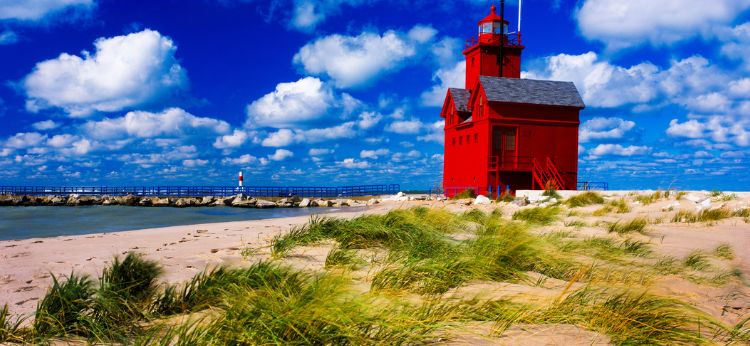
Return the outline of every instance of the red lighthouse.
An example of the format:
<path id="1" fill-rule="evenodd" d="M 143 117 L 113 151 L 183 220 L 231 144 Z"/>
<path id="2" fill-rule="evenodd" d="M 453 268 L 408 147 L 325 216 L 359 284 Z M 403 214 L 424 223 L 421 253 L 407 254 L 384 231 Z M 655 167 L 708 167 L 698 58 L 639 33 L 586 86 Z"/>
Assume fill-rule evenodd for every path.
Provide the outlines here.
<path id="1" fill-rule="evenodd" d="M 557 189 L 575 190 L 577 186 L 579 113 L 585 106 L 574 84 L 567 82 L 521 79 L 521 55 L 523 48 L 520 32 L 508 33 L 508 21 L 497 15 L 493 4 L 490 14 L 479 22 L 479 35 L 468 40 L 464 52 L 466 60 L 465 89 L 452 88 L 448 90 L 440 115 L 445 119 L 445 138 L 443 187 L 447 196 L 452 196 L 459 192 L 470 188 L 480 194 L 496 195 L 498 191 L 526 189 L 542 189 L 549 185 Z"/>

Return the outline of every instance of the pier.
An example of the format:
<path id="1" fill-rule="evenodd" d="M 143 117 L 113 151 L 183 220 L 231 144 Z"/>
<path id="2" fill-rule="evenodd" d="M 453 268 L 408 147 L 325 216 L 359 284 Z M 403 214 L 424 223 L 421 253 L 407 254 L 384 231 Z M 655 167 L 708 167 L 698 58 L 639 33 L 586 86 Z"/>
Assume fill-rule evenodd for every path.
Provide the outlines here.
<path id="1" fill-rule="evenodd" d="M 54 196 L 59 195 L 106 196 L 124 196 L 129 195 L 138 196 L 161 197 L 226 197 L 240 194 L 255 197 L 290 197 L 294 196 L 316 198 L 327 198 L 373 196 L 393 194 L 400 192 L 400 184 L 382 184 L 376 185 L 341 186 L 337 187 L 305 187 L 301 186 L 287 187 L 255 186 L 119 186 L 0 186 L 0 195 Z"/>

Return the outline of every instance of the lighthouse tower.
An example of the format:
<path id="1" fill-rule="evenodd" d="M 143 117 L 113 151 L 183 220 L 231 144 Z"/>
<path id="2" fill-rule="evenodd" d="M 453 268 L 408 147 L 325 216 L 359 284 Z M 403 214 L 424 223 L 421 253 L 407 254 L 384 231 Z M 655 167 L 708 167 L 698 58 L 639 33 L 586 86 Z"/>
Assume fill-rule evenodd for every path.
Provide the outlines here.
<path id="1" fill-rule="evenodd" d="M 464 190 L 471 189 L 480 194 L 497 196 L 498 192 L 522 189 L 542 189 L 549 186 L 559 189 L 577 189 L 579 113 L 585 106 L 574 84 L 569 82 L 521 79 L 521 54 L 525 47 L 521 43 L 521 31 L 509 32 L 509 23 L 504 17 L 504 5 L 502 0 L 499 15 L 494 4 L 490 9 L 489 14 L 478 22 L 478 33 L 467 40 L 463 53 L 466 60 L 465 87 L 448 89 L 440 116 L 445 119 L 445 141 L 443 187 L 446 195 L 452 196 Z"/>

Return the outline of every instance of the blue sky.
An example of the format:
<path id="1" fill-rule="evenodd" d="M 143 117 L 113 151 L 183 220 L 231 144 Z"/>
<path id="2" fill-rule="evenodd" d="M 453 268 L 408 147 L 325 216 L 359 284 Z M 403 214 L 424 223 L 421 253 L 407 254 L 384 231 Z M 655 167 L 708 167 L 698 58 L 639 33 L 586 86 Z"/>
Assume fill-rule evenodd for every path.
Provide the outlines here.
<path id="1" fill-rule="evenodd" d="M 442 171 L 442 123 L 438 112 L 447 87 L 463 87 L 462 42 L 476 32 L 476 22 L 487 14 L 490 1 L 294 0 L 180 0 L 144 1 L 88 0 L 0 0 L 0 184 L 76 185 L 155 184 L 234 184 L 238 170 L 244 170 L 247 185 L 334 185 L 400 182 L 404 187 L 426 189 L 440 184 Z M 528 0 L 524 2 L 524 77 L 574 81 L 588 107 L 582 113 L 579 179 L 609 182 L 612 188 L 661 188 L 750 190 L 750 0 Z M 506 11 L 515 31 L 517 3 L 509 0 Z"/>

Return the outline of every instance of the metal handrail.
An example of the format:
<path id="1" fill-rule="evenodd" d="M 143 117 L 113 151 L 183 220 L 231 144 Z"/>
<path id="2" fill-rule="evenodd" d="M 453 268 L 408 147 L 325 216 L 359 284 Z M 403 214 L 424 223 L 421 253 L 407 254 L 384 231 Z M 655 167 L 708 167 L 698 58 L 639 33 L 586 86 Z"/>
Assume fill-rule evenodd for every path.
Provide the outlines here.
<path id="1" fill-rule="evenodd" d="M 400 191 L 400 184 L 382 184 L 378 185 L 368 185 L 329 187 L 315 186 L 311 187 L 299 186 L 283 187 L 261 186 L 246 186 L 242 187 L 234 186 L 0 186 L 0 195 L 31 195 L 40 196 L 77 194 L 82 195 L 99 195 L 122 196 L 126 195 L 172 197 L 181 197 L 230 196 L 240 194 L 258 197 L 287 197 L 291 196 L 310 197 L 349 197 L 394 194 Z"/>

